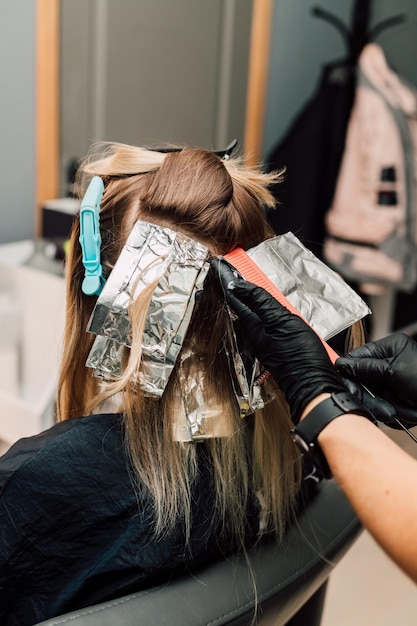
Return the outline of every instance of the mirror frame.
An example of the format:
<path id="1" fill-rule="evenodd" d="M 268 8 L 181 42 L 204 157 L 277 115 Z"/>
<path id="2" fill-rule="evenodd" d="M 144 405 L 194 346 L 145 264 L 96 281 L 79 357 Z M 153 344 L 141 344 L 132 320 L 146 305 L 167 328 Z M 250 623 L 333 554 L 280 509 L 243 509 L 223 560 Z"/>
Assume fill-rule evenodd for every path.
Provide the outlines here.
<path id="1" fill-rule="evenodd" d="M 256 164 L 261 162 L 263 142 L 264 123 L 268 86 L 268 77 L 271 39 L 274 8 L 275 0 L 254 0 L 252 17 L 247 90 L 246 103 L 246 112 L 244 138 L 244 149 L 245 159 L 248 164 Z"/>
<path id="2" fill-rule="evenodd" d="M 35 236 L 40 238 L 42 231 L 42 208 L 46 200 L 55 199 L 59 194 L 59 49 L 59 0 L 36 0 L 36 48 L 35 52 L 36 62 L 36 111 L 35 115 L 36 125 L 36 203 Z"/>

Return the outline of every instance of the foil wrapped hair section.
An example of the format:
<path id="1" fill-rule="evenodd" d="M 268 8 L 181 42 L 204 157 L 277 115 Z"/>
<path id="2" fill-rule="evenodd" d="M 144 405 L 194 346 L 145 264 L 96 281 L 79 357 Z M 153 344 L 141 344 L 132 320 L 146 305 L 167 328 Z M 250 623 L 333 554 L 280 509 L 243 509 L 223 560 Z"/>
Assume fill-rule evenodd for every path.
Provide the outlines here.
<path id="1" fill-rule="evenodd" d="M 87 330 L 97 335 L 86 363 L 87 367 L 93 368 L 96 376 L 105 380 L 114 380 L 121 376 L 127 348 L 132 346 L 132 330 L 130 314 L 136 300 L 149 287 L 153 292 L 146 318 L 144 333 L 142 339 L 142 359 L 138 382 L 144 392 L 157 396 L 162 395 L 182 345 L 196 301 L 196 295 L 202 288 L 208 269 L 208 248 L 181 233 L 138 219 L 98 299 L 90 320 Z"/>

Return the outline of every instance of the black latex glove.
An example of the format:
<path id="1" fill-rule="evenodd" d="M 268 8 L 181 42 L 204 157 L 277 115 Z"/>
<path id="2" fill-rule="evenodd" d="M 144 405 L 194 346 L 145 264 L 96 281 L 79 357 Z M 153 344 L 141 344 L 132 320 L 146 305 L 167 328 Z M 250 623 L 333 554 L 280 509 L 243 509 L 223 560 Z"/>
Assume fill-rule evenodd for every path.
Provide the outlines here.
<path id="1" fill-rule="evenodd" d="M 369 342 L 336 361 L 336 368 L 343 377 L 362 383 L 377 397 L 374 403 L 373 414 L 381 421 L 394 428 L 401 428 L 393 417 L 379 415 L 378 410 L 378 398 L 382 398 L 394 407 L 397 418 L 408 428 L 412 427 L 417 425 L 417 343 L 403 333 L 397 333 L 374 342 Z"/>
<path id="2" fill-rule="evenodd" d="M 375 422 L 377 421 L 382 422 L 391 427 L 397 428 L 401 428 L 397 421 L 396 423 L 397 413 L 393 405 L 379 397 L 371 394 L 366 387 L 355 380 L 352 380 L 342 376 L 342 381 L 346 388 L 351 394 L 368 412 Z"/>
<path id="3" fill-rule="evenodd" d="M 322 343 L 314 331 L 299 317 L 291 313 L 265 290 L 236 276 L 230 265 L 224 261 L 215 258 L 212 262 L 212 270 L 218 273 L 229 305 L 237 315 L 241 326 L 253 353 L 271 374 L 285 394 L 294 421 L 298 422 L 301 414 L 308 402 L 323 392 L 347 391 L 329 358 Z"/>

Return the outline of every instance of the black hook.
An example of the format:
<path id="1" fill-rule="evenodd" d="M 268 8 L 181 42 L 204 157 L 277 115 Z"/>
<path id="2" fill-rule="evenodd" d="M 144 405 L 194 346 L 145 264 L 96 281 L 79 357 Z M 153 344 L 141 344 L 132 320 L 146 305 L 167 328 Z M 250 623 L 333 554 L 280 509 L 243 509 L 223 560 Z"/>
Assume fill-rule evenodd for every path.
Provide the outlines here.
<path id="1" fill-rule="evenodd" d="M 408 20 L 408 16 L 405 14 L 399 14 L 386 19 L 380 22 L 373 27 L 370 31 L 370 40 L 374 40 L 385 30 L 405 22 Z"/>
<path id="2" fill-rule="evenodd" d="M 348 60 L 352 63 L 356 63 L 359 56 L 365 45 L 376 38 L 383 31 L 406 21 L 408 18 L 406 14 L 400 14 L 384 20 L 370 29 L 369 26 L 371 16 L 372 0 L 355 0 L 352 13 L 351 27 L 349 28 L 336 16 L 319 6 L 312 7 L 311 12 L 314 16 L 326 21 L 335 27 L 342 36 L 348 48 Z"/>
<path id="3" fill-rule="evenodd" d="M 228 160 L 235 150 L 238 144 L 238 139 L 233 139 L 231 143 L 224 149 L 220 150 L 212 150 L 211 152 L 217 156 L 221 159 Z M 147 149 L 149 150 L 164 153 L 164 154 L 183 151 L 184 147 L 153 147 Z"/>
<path id="4" fill-rule="evenodd" d="M 349 30 L 343 22 L 337 17 L 319 6 L 315 6 L 311 8 L 311 13 L 316 17 L 323 20 L 328 22 L 336 28 L 342 36 L 346 44 L 349 44 L 350 36 Z"/>

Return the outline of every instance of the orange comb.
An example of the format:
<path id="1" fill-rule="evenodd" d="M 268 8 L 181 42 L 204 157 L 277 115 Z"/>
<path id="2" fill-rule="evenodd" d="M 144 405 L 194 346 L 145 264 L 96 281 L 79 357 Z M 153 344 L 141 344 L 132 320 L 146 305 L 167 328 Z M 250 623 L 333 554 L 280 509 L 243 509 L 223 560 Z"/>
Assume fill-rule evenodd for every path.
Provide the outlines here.
<path id="1" fill-rule="evenodd" d="M 244 279 L 255 284 L 269 292 L 278 302 L 292 313 L 299 316 L 309 325 L 307 321 L 260 268 L 242 248 L 237 248 L 224 256 L 228 262 L 236 268 Z M 316 333 L 322 342 L 327 352 L 329 357 L 333 364 L 339 356 L 327 343 L 322 337 Z"/>

